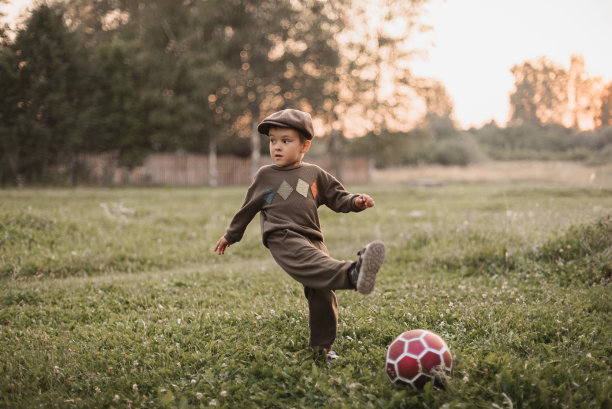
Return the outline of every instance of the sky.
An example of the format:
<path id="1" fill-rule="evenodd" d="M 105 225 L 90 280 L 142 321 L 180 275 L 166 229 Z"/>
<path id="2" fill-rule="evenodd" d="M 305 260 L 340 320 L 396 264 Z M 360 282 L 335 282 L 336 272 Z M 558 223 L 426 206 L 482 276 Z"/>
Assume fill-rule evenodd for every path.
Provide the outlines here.
<path id="1" fill-rule="evenodd" d="M 510 70 L 513 65 L 544 56 L 558 65 L 569 68 L 571 54 L 578 54 L 584 56 L 586 72 L 593 76 L 598 76 L 608 83 L 612 78 L 612 0 L 432 0 L 426 7 L 427 12 L 422 21 L 432 26 L 434 30 L 422 35 L 429 45 L 427 59 L 416 60 L 412 66 L 413 73 L 419 76 L 436 78 L 444 84 L 455 103 L 455 118 L 462 127 L 479 126 L 493 119 L 501 126 L 507 122 L 509 115 L 509 95 L 514 87 L 514 80 Z"/>
<path id="2" fill-rule="evenodd" d="M 586 71 L 592 76 L 598 76 L 607 82 L 612 81 L 612 0 L 431 0 L 425 7 L 426 12 L 422 19 L 423 23 L 432 26 L 432 30 L 422 34 L 416 43 L 427 50 L 427 56 L 414 60 L 411 69 L 416 76 L 436 78 L 443 83 L 455 104 L 455 117 L 460 127 L 480 126 L 492 120 L 503 126 L 509 117 L 509 95 L 513 88 L 513 78 L 510 72 L 511 66 L 543 56 L 568 69 L 572 53 L 584 56 Z M 14 17 L 29 4 L 31 0 L 12 0 L 12 6 L 1 6 Z"/>

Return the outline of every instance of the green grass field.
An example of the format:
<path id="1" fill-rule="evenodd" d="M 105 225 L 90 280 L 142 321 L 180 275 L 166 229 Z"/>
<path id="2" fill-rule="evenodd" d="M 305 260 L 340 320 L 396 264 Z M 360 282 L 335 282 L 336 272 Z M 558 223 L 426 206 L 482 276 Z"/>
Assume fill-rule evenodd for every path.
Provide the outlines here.
<path id="1" fill-rule="evenodd" d="M 260 242 L 258 219 L 250 225 L 242 242 L 232 246 L 222 258 L 211 251 L 244 197 L 245 187 L 40 190 L 0 190 L 0 407 L 88 407 L 147 408 L 155 407 L 300 408 L 469 408 L 612 408 L 612 190 L 526 183 L 508 184 L 459 184 L 431 187 L 401 185 L 350 186 L 350 191 L 370 193 L 376 200 L 376 207 L 360 214 L 337 214 L 321 208 L 321 219 L 327 247 L 335 258 L 353 259 L 363 244 L 378 238 L 389 244 L 388 256 L 374 292 L 366 298 L 354 292 L 339 292 L 339 333 L 335 348 L 342 358 L 328 362 L 307 351 L 307 310 L 301 287 L 277 266 Z M 443 336 L 454 355 L 454 373 L 444 390 L 413 391 L 392 385 L 382 370 L 387 346 L 402 331 L 423 327 Z"/>

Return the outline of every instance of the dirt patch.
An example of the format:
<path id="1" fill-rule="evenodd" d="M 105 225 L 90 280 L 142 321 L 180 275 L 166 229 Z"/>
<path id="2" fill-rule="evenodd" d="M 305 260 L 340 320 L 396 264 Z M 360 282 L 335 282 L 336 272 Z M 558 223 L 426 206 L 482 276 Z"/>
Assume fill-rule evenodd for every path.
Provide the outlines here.
<path id="1" fill-rule="evenodd" d="M 396 182 L 413 183 L 422 185 L 455 182 L 517 182 L 522 181 L 545 182 L 598 187 L 612 187 L 612 165 L 608 165 L 589 167 L 577 162 L 506 161 L 508 162 L 491 162 L 463 167 L 455 166 L 423 166 L 375 170 L 373 174 L 373 183 Z"/>

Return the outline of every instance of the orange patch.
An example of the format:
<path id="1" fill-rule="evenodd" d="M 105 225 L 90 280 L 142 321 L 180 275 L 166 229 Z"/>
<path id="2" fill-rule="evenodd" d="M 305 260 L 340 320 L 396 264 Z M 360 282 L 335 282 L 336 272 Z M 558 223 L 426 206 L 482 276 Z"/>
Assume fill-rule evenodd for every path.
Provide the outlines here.
<path id="1" fill-rule="evenodd" d="M 318 191 L 317 187 L 316 180 L 312 183 L 310 190 L 311 188 L 311 190 L 313 197 L 314 198 L 316 199 Z"/>

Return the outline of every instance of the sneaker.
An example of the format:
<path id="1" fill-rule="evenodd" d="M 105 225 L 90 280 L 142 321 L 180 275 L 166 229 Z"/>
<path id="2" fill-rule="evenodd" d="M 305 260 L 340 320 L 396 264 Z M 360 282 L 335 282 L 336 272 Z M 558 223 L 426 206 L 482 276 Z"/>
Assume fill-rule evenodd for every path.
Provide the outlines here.
<path id="1" fill-rule="evenodd" d="M 376 276 L 384 260 L 386 252 L 386 248 L 385 244 L 378 240 L 368 244 L 365 248 L 358 252 L 359 259 L 349 272 L 349 280 L 356 290 L 362 294 L 369 294 L 373 289 L 375 284 Z"/>
<path id="2" fill-rule="evenodd" d="M 334 360 L 339 358 L 339 356 L 336 352 L 332 350 L 328 350 L 324 348 L 322 349 L 314 349 L 308 348 L 311 349 L 315 354 L 315 358 L 320 358 L 325 357 L 325 359 L 330 360 Z"/>

